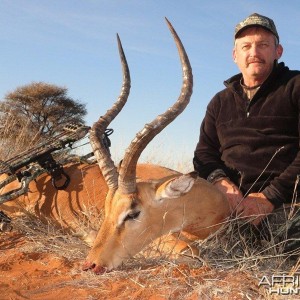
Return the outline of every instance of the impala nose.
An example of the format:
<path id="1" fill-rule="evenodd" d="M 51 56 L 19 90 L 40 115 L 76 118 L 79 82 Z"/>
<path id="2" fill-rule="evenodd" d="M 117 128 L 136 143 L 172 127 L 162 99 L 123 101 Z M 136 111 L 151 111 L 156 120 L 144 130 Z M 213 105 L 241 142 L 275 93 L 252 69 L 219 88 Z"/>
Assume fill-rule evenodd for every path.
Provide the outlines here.
<path id="1" fill-rule="evenodd" d="M 97 275 L 103 274 L 107 272 L 107 268 L 102 266 L 96 265 L 95 263 L 89 262 L 88 261 L 84 263 L 82 267 L 82 270 L 85 271 L 91 270 Z"/>

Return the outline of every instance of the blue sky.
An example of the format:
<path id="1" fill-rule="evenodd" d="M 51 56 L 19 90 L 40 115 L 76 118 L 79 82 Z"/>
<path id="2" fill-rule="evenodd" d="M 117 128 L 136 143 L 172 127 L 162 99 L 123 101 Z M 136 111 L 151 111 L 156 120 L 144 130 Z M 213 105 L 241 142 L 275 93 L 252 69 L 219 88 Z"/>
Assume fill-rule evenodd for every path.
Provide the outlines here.
<path id="1" fill-rule="evenodd" d="M 131 93 L 126 106 L 111 126 L 115 131 L 111 137 L 113 158 L 121 159 L 125 149 L 138 131 L 157 115 L 165 111 L 178 97 L 182 82 L 180 66 L 176 48 L 164 20 L 165 16 L 171 21 L 182 41 L 190 58 L 194 76 L 194 91 L 189 105 L 181 115 L 152 141 L 143 154 L 143 159 L 174 165 L 174 161 L 180 163 L 191 162 L 199 133 L 199 127 L 209 101 L 217 91 L 223 88 L 223 81 L 239 71 L 232 60 L 233 33 L 235 25 L 251 13 L 256 12 L 269 16 L 275 21 L 284 49 L 282 60 L 292 69 L 299 69 L 300 23 L 300 1 L 295 0 L 283 1 L 203 0 L 193 1 L 189 0 L 181 1 L 158 0 L 148 1 L 138 0 L 124 1 L 102 0 L 0 0 L 0 36 L 1 52 L 0 99 L 19 86 L 28 84 L 34 81 L 40 81 L 67 87 L 69 96 L 86 104 L 88 112 L 86 119 L 87 125 L 92 125 L 113 103 L 119 94 L 122 78 L 116 40 L 116 32 L 120 35 L 130 68 L 132 81 Z"/>

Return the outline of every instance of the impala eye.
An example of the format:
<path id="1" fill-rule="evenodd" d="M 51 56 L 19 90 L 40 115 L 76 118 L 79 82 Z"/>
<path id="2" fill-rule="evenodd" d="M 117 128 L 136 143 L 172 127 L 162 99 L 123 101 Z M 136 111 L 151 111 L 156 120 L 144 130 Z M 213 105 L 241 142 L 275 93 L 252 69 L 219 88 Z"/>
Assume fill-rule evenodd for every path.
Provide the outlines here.
<path id="1" fill-rule="evenodd" d="M 129 213 L 128 214 L 124 219 L 124 223 L 125 222 L 128 220 L 136 220 L 139 216 L 141 212 L 139 211 L 133 211 Z"/>

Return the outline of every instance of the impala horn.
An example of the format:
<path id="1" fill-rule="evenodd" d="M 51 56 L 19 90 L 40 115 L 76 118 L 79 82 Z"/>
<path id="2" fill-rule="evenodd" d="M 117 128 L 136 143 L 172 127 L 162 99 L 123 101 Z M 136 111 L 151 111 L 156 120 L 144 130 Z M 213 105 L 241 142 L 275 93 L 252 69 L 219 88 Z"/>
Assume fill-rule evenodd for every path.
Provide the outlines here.
<path id="1" fill-rule="evenodd" d="M 119 172 L 119 180 L 118 184 L 119 192 L 125 194 L 136 193 L 136 168 L 137 162 L 142 152 L 153 138 L 159 133 L 183 111 L 189 102 L 192 93 L 193 83 L 193 78 L 192 71 L 188 57 L 178 35 L 171 24 L 166 17 L 166 21 L 177 46 L 182 68 L 183 76 L 183 81 L 180 95 L 175 103 L 163 114 L 158 116 L 150 123 L 145 125 L 143 129 L 138 133 L 127 149 Z"/>
<path id="2" fill-rule="evenodd" d="M 127 62 L 122 46 L 119 36 L 117 34 L 118 48 L 122 66 L 123 80 L 121 91 L 119 96 L 117 100 L 112 107 L 107 111 L 105 115 L 100 117 L 98 121 L 94 123 L 90 131 L 90 143 L 99 166 L 102 173 L 110 191 L 115 191 L 118 187 L 118 174 L 117 169 L 112 159 L 109 151 L 103 141 L 103 136 L 106 130 L 109 125 L 114 119 L 122 109 L 126 102 L 128 98 L 130 90 L 131 82 L 130 78 L 130 74 Z"/>

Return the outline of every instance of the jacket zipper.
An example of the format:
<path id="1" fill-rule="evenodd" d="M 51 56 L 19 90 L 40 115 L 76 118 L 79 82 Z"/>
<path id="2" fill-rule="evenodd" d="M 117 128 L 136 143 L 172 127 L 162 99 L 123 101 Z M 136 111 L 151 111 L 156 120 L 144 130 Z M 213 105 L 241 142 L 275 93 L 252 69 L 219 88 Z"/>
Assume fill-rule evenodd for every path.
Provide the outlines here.
<path id="1" fill-rule="evenodd" d="M 252 102 L 249 101 L 246 108 L 246 117 L 248 118 L 250 114 L 250 103 Z"/>

